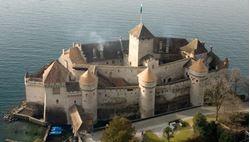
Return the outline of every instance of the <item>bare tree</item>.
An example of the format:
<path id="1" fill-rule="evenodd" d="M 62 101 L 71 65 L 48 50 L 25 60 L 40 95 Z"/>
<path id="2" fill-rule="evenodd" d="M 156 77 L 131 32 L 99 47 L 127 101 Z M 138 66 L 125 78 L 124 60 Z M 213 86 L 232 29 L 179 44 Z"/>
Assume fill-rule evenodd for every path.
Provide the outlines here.
<path id="1" fill-rule="evenodd" d="M 232 69 L 230 79 L 232 82 L 232 84 L 234 89 L 235 95 L 237 92 L 238 82 L 239 82 L 241 77 L 240 70 L 241 69 L 236 68 L 234 69 Z"/>
<path id="2" fill-rule="evenodd" d="M 226 121 L 229 121 L 229 116 L 237 112 L 241 109 L 243 108 L 243 104 L 239 97 L 235 95 L 227 95 L 224 100 L 221 107 L 221 113 L 223 113 L 222 119 Z"/>
<path id="3" fill-rule="evenodd" d="M 211 85 L 208 85 L 205 91 L 205 97 L 206 97 L 208 102 L 216 107 L 216 121 L 218 121 L 219 112 L 224 101 L 226 97 L 232 93 L 229 82 L 228 81 L 227 74 L 223 74 L 219 77 L 215 78 L 209 80 L 209 84 Z M 223 75 L 225 76 L 222 76 Z"/>

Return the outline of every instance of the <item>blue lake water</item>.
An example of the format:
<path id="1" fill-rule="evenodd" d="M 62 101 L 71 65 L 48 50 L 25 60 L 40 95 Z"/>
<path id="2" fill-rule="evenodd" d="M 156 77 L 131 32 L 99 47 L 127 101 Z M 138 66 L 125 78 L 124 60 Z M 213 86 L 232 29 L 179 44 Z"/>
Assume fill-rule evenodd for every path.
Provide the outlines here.
<path id="1" fill-rule="evenodd" d="M 1 114 L 25 98 L 24 91 L 23 77 L 26 71 L 33 71 L 38 69 L 43 65 L 58 57 L 63 48 L 69 48 L 73 42 L 93 42 L 103 40 L 117 40 L 120 35 L 124 39 L 128 39 L 128 31 L 139 23 L 139 18 L 140 0 L 102 0 L 98 1 L 88 0 L 72 0 L 68 1 L 64 0 L 0 0 L 0 112 Z M 189 39 L 196 37 L 214 47 L 213 49 L 221 58 L 228 57 L 230 61 L 230 68 L 240 68 L 243 75 L 248 77 L 249 69 L 249 54 L 248 19 L 249 15 L 248 10 L 248 0 L 151 0 L 143 0 L 143 21 L 150 31 L 156 36 L 183 37 Z M 0 124 L 0 141 L 5 137 L 6 127 Z"/>

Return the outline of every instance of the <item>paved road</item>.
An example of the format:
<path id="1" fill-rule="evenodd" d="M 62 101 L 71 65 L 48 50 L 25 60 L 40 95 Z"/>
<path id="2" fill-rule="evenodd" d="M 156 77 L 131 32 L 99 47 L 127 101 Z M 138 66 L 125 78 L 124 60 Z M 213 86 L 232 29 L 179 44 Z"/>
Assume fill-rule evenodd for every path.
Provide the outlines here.
<path id="1" fill-rule="evenodd" d="M 136 135 L 137 137 L 141 137 L 141 132 L 147 130 L 151 130 L 155 132 L 156 134 L 161 135 L 162 135 L 162 130 L 167 126 L 168 122 L 173 120 L 180 119 L 185 119 L 192 118 L 192 117 L 195 113 L 200 112 L 207 115 L 210 114 L 214 114 L 215 112 L 215 107 L 197 107 L 199 108 L 195 108 L 183 111 L 170 114 L 146 120 L 133 123 L 133 125 L 135 128 L 137 132 Z M 92 134 L 94 139 L 95 140 L 99 140 L 103 131 L 99 131 Z M 248 104 L 246 104 L 243 110 L 248 110 Z"/>

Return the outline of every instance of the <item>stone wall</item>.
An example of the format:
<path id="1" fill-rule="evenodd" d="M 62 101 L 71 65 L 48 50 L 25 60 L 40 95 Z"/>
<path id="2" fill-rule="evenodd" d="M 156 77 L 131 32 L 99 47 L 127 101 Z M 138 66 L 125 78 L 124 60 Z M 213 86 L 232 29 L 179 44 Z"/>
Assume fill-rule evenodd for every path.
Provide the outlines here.
<path id="1" fill-rule="evenodd" d="M 169 85 L 160 86 L 156 86 L 156 95 L 159 96 L 163 96 L 167 101 L 171 101 L 172 100 L 176 97 L 177 97 L 191 93 L 190 92 L 190 83 L 191 83 L 189 79 L 184 79 L 182 80 L 177 81 L 172 83 L 174 84 L 171 84 L 171 81 Z"/>
<path id="2" fill-rule="evenodd" d="M 174 82 L 172 82 L 173 84 L 166 85 L 162 86 L 158 86 L 156 87 L 155 104 L 155 114 L 158 114 L 176 110 L 182 108 L 190 106 L 190 81 L 191 80 L 185 79 Z"/>
<path id="3" fill-rule="evenodd" d="M 138 80 L 137 75 L 138 74 L 146 68 L 144 67 L 138 67 L 118 66 L 113 66 L 97 65 L 96 68 L 97 70 L 100 74 L 109 78 L 124 78 L 128 83 L 133 84 L 138 84 Z M 176 80 L 180 79 L 184 77 L 184 67 L 183 69 L 184 64 L 190 59 L 184 59 L 180 60 L 168 63 L 154 68 L 153 70 L 155 73 L 157 77 L 157 84 L 161 84 L 166 83 L 170 81 Z"/>
<path id="4" fill-rule="evenodd" d="M 44 101 L 45 90 L 42 82 L 33 81 L 29 81 L 25 79 L 25 85 L 26 101 L 28 102 L 32 102 L 36 103 L 41 104 L 43 105 Z"/>
<path id="5" fill-rule="evenodd" d="M 62 109 L 66 114 L 68 122 L 69 122 L 69 116 L 68 111 L 69 107 L 70 107 L 75 104 L 80 105 L 82 105 L 82 95 L 80 91 L 72 92 L 67 92 L 64 84 L 53 84 L 55 85 L 46 86 L 45 90 L 46 92 L 46 111 L 49 112 L 55 110 L 55 108 Z M 57 94 L 54 94 L 53 92 L 53 88 L 59 88 L 60 90 L 61 91 Z M 47 115 L 46 117 L 48 117 Z"/>
<path id="6" fill-rule="evenodd" d="M 130 117 L 137 114 L 138 112 L 139 90 L 140 89 L 136 86 L 130 86 L 132 87 L 114 88 L 98 89 L 97 94 L 98 92 L 98 97 L 97 95 L 98 101 L 98 119 L 101 120 L 107 120 L 118 114 L 126 117 Z"/>

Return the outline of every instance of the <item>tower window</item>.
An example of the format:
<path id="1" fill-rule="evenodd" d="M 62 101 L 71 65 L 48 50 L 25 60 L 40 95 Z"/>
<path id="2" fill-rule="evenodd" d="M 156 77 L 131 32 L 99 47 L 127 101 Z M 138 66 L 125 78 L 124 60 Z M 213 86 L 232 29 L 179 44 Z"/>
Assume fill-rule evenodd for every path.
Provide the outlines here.
<path id="1" fill-rule="evenodd" d="M 170 79 L 169 77 L 168 82 L 171 82 L 171 78 Z"/>
<path id="2" fill-rule="evenodd" d="M 76 104 L 76 100 L 74 100 L 74 104 Z"/>
<path id="3" fill-rule="evenodd" d="M 58 98 L 56 101 L 57 105 L 59 102 Z"/>

